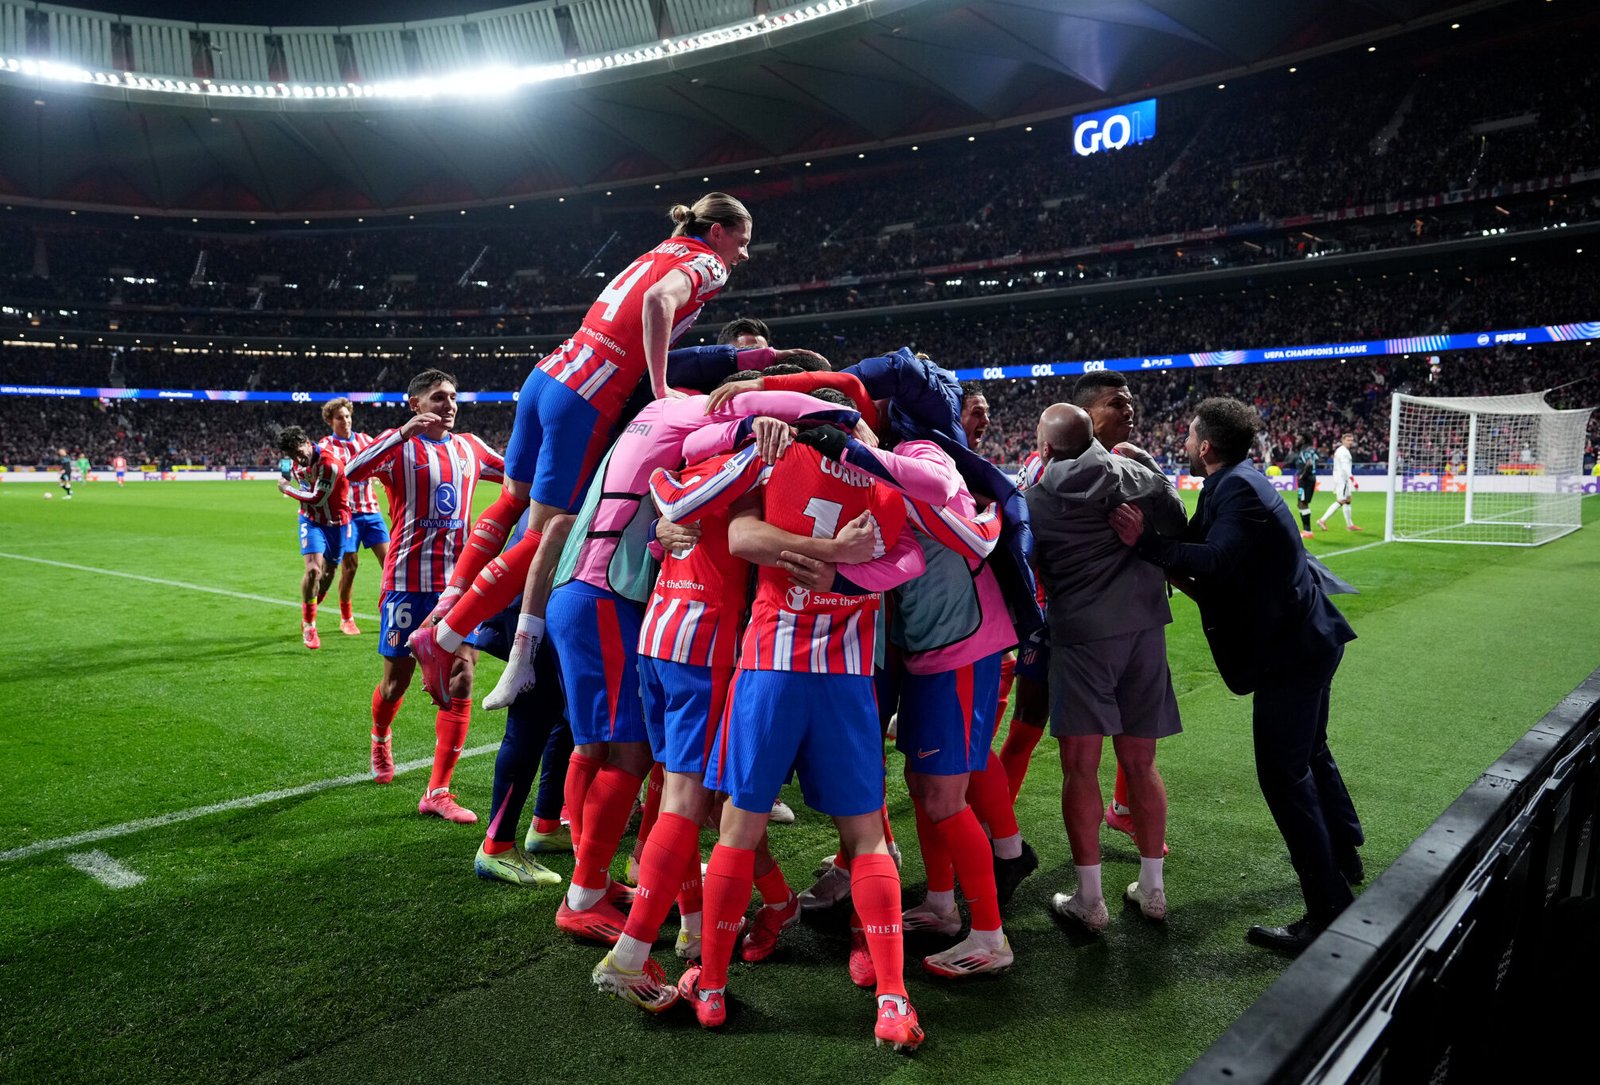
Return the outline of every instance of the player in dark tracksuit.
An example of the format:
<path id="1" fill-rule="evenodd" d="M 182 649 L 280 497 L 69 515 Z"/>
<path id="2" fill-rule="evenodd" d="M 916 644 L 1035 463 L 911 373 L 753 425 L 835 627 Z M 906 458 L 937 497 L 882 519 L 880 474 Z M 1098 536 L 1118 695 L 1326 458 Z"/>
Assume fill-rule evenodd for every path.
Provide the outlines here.
<path id="1" fill-rule="evenodd" d="M 1311 505 L 1315 496 L 1318 456 L 1314 444 L 1314 439 L 1310 433 L 1302 433 L 1301 438 L 1301 446 L 1294 461 L 1297 469 L 1298 510 L 1302 526 L 1302 537 L 1311 537 Z"/>
<path id="2" fill-rule="evenodd" d="M 59 449 L 58 458 L 61 469 L 59 484 L 64 491 L 67 499 L 71 499 L 73 492 L 72 486 L 73 472 L 73 461 L 65 449 Z"/>

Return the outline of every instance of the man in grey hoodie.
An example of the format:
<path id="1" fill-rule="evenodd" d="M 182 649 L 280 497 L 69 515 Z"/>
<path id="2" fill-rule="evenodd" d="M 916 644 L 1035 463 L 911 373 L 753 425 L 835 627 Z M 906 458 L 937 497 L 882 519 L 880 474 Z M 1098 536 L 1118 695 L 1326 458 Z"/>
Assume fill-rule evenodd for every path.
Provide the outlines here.
<path id="1" fill-rule="evenodd" d="M 1112 737 L 1116 755 L 1126 775 L 1141 858 L 1139 879 L 1127 887 L 1126 898 L 1153 920 L 1166 915 L 1163 866 L 1167 801 L 1164 786 L 1155 767 L 1155 741 L 1182 730 L 1167 664 L 1164 628 L 1171 620 L 1163 574 L 1132 559 L 1107 521 L 1111 510 L 1125 503 L 1136 504 L 1159 533 L 1177 535 L 1185 526 L 1185 509 L 1174 488 L 1145 452 L 1125 443 L 1110 452 L 1095 439 L 1091 414 L 1073 404 L 1055 404 L 1041 414 L 1036 445 L 1045 463 L 1038 482 L 1027 491 L 1039 574 L 1047 595 L 1051 643 L 1051 731 L 1059 739 L 1064 781 L 1063 809 L 1078 879 L 1077 892 L 1054 896 L 1054 911 L 1096 932 L 1110 923 L 1101 885 L 1099 830 L 1102 808 L 1097 771 L 1106 735 Z"/>

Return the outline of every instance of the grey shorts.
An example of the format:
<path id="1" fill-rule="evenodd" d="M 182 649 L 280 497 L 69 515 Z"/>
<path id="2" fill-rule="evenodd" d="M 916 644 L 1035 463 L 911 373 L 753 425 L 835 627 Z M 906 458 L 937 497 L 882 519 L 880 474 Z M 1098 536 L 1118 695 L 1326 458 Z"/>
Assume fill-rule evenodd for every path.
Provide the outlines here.
<path id="1" fill-rule="evenodd" d="M 1057 738 L 1126 735 L 1136 738 L 1159 739 L 1181 732 L 1181 722 L 1168 668 L 1164 627 L 1159 627 L 1082 643 L 1055 646 L 1051 653 L 1049 685 L 1051 734 Z"/>

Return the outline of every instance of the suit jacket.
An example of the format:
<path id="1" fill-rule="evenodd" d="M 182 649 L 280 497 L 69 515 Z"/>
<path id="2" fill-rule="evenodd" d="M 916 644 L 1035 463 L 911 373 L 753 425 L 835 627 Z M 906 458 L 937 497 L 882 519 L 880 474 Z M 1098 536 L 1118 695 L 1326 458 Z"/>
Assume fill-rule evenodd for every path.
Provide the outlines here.
<path id="1" fill-rule="evenodd" d="M 1268 480 L 1249 463 L 1243 461 L 1206 478 L 1199 507 L 1180 541 L 1162 538 L 1148 530 L 1137 546 L 1141 556 L 1166 570 L 1192 577 L 1203 626 L 1220 674 L 1235 694 L 1250 693 L 1274 678 L 1289 677 L 1319 667 L 1356 634 L 1328 598 L 1309 564 L 1293 516 Z"/>

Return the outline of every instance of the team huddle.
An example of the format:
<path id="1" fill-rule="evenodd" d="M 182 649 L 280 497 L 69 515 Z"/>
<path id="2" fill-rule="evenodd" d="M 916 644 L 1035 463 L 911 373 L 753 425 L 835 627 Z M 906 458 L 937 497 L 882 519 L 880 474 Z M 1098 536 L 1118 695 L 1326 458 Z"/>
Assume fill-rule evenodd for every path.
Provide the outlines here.
<path id="1" fill-rule="evenodd" d="M 1140 874 L 1123 895 L 1150 922 L 1165 919 L 1166 792 L 1155 766 L 1155 742 L 1181 729 L 1164 650 L 1172 553 L 1150 549 L 1190 528 L 1173 485 L 1128 438 L 1135 406 L 1123 378 L 1094 373 L 1040 418 L 1037 449 L 1015 481 L 970 449 L 987 420 L 987 404 L 926 358 L 903 349 L 835 371 L 816 354 L 772 349 L 760 321 L 734 321 L 711 348 L 669 349 L 748 254 L 752 219 L 740 201 L 716 192 L 672 211 L 673 236 L 629 265 L 602 291 L 577 332 L 528 374 L 505 457 L 456 427 L 454 377 L 431 368 L 409 382 L 410 420 L 374 438 L 352 432 L 348 401 L 327 405 L 334 436 L 317 445 L 292 426 L 280 442 L 300 474 L 279 489 L 301 503 L 303 640 L 317 648 L 316 606 L 357 544 L 370 546 L 383 564 L 379 641 L 384 673 L 372 696 L 371 772 L 380 784 L 393 780 L 392 726 L 415 671 L 437 708 L 434 767 L 418 811 L 464 824 L 479 820 L 449 789 L 470 721 L 477 650 L 504 655 L 508 665 L 484 707 L 509 709 L 486 834 L 474 863 L 479 875 L 528 886 L 560 883 L 531 853 L 572 848 L 576 866 L 554 919 L 559 929 L 610 948 L 592 970 L 596 987 L 656 1014 L 683 1000 L 708 1029 L 727 1021 L 729 963 L 765 961 L 805 908 L 851 907 L 850 980 L 876 994 L 875 1040 L 910 1051 L 925 1039 L 903 979 L 906 930 L 954 940 L 921 962 L 926 973 L 952 979 L 1005 971 L 1015 960 L 1001 917 L 1019 883 L 1039 865 L 1013 812 L 1029 759 L 1047 724 L 1061 741 L 1064 815 L 1079 884 L 1052 901 L 1057 914 L 1094 932 L 1107 927 L 1098 838 L 1102 820 L 1134 837 Z M 795 892 L 767 848 L 767 828 L 792 777 L 811 808 L 834 819 L 840 845 L 809 890 Z M 928 886 L 924 900 L 902 912 L 899 859 L 886 804 L 885 736 L 902 752 Z M 675 903 L 680 923 L 673 949 L 689 965 L 675 981 L 650 954 Z M 610 873 L 640 792 L 648 796 L 626 885 Z M 1116 796 L 1104 808 L 1096 770 L 1108 735 L 1119 764 Z M 393 537 L 377 538 L 371 497 L 372 479 L 388 493 Z M 523 845 L 516 831 L 541 761 L 546 774 Z M 475 488 L 498 482 L 501 495 L 472 522 Z M 1018 704 L 1001 751 L 990 752 L 1014 688 Z M 966 936 L 955 896 L 958 881 L 971 917 Z M 347 596 L 343 591 L 341 629 L 356 633 Z M 1230 445 L 1220 429 L 1194 455 Z M 702 869 L 701 830 L 718 837 Z M 571 754 L 553 736 L 564 716 Z"/>

